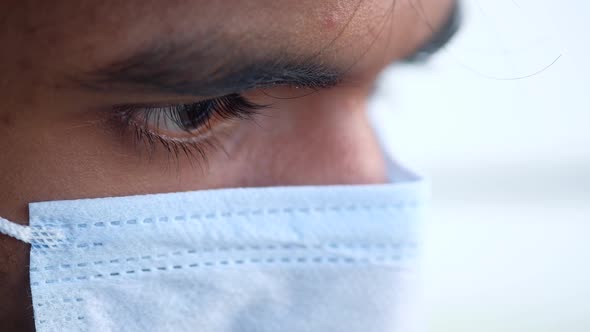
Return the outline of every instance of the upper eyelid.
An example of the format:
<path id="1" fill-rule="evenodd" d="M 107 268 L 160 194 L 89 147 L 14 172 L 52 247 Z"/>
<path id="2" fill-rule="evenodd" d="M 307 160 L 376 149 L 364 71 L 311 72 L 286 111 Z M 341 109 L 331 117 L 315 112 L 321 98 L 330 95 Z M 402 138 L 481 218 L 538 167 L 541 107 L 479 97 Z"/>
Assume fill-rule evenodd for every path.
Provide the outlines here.
<path id="1" fill-rule="evenodd" d="M 115 111 L 121 116 L 128 118 L 137 114 L 142 113 L 146 118 L 154 114 L 158 116 L 167 116 L 169 117 L 178 115 L 177 113 L 182 112 L 195 111 L 208 112 L 208 114 L 199 114 L 202 116 L 219 116 L 223 118 L 246 118 L 266 106 L 254 103 L 245 98 L 239 94 L 232 94 L 230 95 L 199 101 L 193 103 L 171 104 L 161 106 L 151 105 L 134 105 L 132 104 L 115 107 Z M 205 107 L 201 111 L 197 107 Z"/>

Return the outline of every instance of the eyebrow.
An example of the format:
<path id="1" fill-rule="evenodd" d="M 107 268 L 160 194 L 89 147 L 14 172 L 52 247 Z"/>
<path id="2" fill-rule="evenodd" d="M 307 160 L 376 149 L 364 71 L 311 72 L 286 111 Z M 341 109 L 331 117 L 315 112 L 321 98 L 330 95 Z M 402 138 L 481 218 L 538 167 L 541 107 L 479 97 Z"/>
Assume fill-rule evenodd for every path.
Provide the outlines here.
<path id="1" fill-rule="evenodd" d="M 172 43 L 165 46 L 151 46 L 123 59 L 114 61 L 105 66 L 87 73 L 74 81 L 84 87 L 104 92 L 155 93 L 201 96 L 217 96 L 241 92 L 251 89 L 285 85 L 312 88 L 324 88 L 336 85 L 341 79 L 345 71 L 341 68 L 326 65 L 319 57 L 302 57 L 297 55 L 261 56 L 256 52 L 246 52 L 242 55 L 234 54 L 225 58 L 215 55 L 215 51 L 201 52 L 194 50 L 194 43 Z"/>
<path id="2" fill-rule="evenodd" d="M 320 57 L 321 51 L 313 55 L 281 54 L 269 52 L 261 57 L 259 49 L 242 50 L 238 53 L 230 47 L 236 43 L 216 43 L 213 39 L 201 42 L 205 46 L 195 50 L 195 41 L 155 43 L 121 59 L 115 60 L 106 65 L 75 78 L 74 81 L 83 87 L 107 93 L 122 93 L 169 94 L 208 97 L 237 93 L 256 88 L 266 88 L 276 86 L 293 86 L 317 89 L 335 86 L 339 83 L 350 69 L 332 65 Z M 421 62 L 441 48 L 458 32 L 461 21 L 461 8 L 458 0 L 446 22 L 432 37 L 428 42 L 411 55 L 401 61 L 412 62 Z"/>

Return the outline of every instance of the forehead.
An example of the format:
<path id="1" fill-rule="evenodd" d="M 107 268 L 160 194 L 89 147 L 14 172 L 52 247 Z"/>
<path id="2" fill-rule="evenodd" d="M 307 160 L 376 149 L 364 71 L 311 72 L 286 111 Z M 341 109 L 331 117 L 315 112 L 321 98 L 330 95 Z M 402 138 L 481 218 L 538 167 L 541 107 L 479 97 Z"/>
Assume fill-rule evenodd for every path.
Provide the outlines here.
<path id="1" fill-rule="evenodd" d="M 375 6 L 389 1 L 327 0 L 304 0 L 300 1 L 280 0 L 260 0 L 248 1 L 234 0 L 216 1 L 194 0 L 111 1 L 91 0 L 80 1 L 72 0 L 54 1 L 28 1 L 26 5 L 18 4 L 3 5 L 6 16 L 3 23 L 11 28 L 2 29 L 15 31 L 29 41 L 33 40 L 55 46 L 81 47 L 95 45 L 100 48 L 109 47 L 99 52 L 120 51 L 161 38 L 174 39 L 192 39 L 196 43 L 204 44 L 214 38 L 221 38 L 245 42 L 253 40 L 271 42 L 278 46 L 287 47 L 294 42 L 298 44 L 313 44 L 323 39 L 336 36 L 347 23 L 352 33 L 355 24 L 366 20 L 371 11 L 377 12 Z M 356 22 L 349 22 L 354 17 Z"/>

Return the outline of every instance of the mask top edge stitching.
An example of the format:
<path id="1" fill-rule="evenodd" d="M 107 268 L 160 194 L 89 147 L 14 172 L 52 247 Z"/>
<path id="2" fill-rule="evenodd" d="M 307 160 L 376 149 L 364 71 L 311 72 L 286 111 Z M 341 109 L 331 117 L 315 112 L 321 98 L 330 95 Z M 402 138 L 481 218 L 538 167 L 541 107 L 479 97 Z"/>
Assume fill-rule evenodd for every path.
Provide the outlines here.
<path id="1" fill-rule="evenodd" d="M 335 213 L 345 211 L 353 211 L 364 210 L 368 211 L 375 210 L 385 210 L 389 209 L 396 210 L 416 208 L 420 203 L 417 201 L 405 201 L 391 204 L 371 205 L 346 205 L 322 207 L 298 207 L 276 208 L 230 211 L 214 211 L 194 213 L 188 213 L 171 217 L 143 217 L 140 223 L 135 219 L 129 219 L 125 221 L 115 220 L 108 222 L 102 221 L 72 224 L 57 224 L 33 225 L 32 227 L 37 229 L 44 228 L 44 226 L 60 228 L 68 228 L 74 226 L 81 228 L 113 226 L 118 226 L 143 223 L 148 224 L 158 222 L 166 222 L 170 219 L 177 221 L 182 221 L 188 219 L 198 220 L 207 219 L 227 219 L 235 217 L 245 217 L 253 215 L 270 215 L 293 214 L 316 214 Z M 31 220 L 43 222 L 67 221 L 68 219 L 61 217 L 56 217 L 36 216 L 31 216 Z"/>

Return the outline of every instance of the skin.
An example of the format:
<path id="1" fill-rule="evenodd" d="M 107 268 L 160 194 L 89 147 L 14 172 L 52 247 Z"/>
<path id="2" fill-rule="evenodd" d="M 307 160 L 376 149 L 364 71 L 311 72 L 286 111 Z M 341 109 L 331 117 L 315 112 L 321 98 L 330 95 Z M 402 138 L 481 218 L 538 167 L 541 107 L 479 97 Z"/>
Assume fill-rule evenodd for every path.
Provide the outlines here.
<path id="1" fill-rule="evenodd" d="M 4 1 L 0 6 L 0 121 L 0 216 L 22 224 L 28 224 L 27 203 L 41 201 L 184 191 L 214 188 L 322 184 L 365 184 L 386 182 L 384 159 L 367 119 L 365 104 L 378 73 L 386 66 L 409 55 L 430 38 L 436 28 L 443 24 L 453 4 L 453 0 L 324 0 L 286 1 L 267 0 L 247 1 L 231 0 L 215 2 L 203 1 L 33 1 Z M 166 41 L 189 40 L 197 46 L 205 40 L 214 40 L 215 48 L 227 51 L 244 50 L 252 56 L 287 53 L 314 57 L 318 61 L 347 68 L 345 77 L 336 87 L 312 89 L 281 86 L 239 91 L 252 102 L 273 105 L 263 110 L 252 121 L 232 120 L 200 135 L 214 137 L 216 149 L 206 149 L 206 159 L 171 156 L 166 149 L 157 146 L 150 152 L 119 131 L 109 118 L 114 104 L 169 104 L 194 102 L 213 97 L 195 92 L 189 95 L 148 91 L 132 91 L 114 86 L 97 90 L 82 87 L 69 78 L 106 66 L 148 45 Z M 0 234 L 0 324 L 3 330 L 34 330 L 28 275 L 29 246 Z M 167 136 L 183 138 L 183 133 L 167 130 Z"/>

